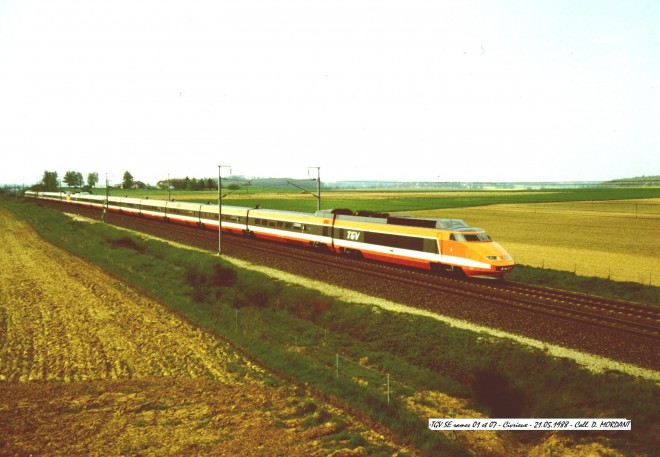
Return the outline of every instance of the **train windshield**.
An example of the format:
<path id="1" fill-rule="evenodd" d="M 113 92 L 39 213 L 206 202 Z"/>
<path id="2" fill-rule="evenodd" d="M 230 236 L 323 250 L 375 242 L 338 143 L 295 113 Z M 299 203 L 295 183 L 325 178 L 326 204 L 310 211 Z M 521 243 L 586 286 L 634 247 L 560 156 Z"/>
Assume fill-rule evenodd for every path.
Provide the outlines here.
<path id="1" fill-rule="evenodd" d="M 490 237 L 485 233 L 475 233 L 477 234 L 469 233 L 454 233 L 450 235 L 450 240 L 465 242 L 485 242 L 492 241 Z"/>

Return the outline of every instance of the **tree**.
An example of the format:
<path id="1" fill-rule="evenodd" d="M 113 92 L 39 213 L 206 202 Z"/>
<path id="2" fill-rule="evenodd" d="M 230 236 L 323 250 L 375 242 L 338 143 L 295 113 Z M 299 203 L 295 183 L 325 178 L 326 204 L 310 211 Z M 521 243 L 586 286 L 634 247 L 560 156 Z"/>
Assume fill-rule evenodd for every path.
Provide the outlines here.
<path id="1" fill-rule="evenodd" d="M 57 191 L 58 185 L 58 176 L 57 172 L 53 171 L 45 171 L 42 180 L 40 184 L 43 186 L 44 191 L 52 192 Z"/>
<path id="2" fill-rule="evenodd" d="M 87 185 L 90 187 L 95 187 L 99 180 L 99 177 L 97 172 L 93 172 L 88 174 L 87 179 Z"/>
<path id="3" fill-rule="evenodd" d="M 122 183 L 123 188 L 131 188 L 133 185 L 134 181 L 133 176 L 129 173 L 131 172 L 126 171 L 123 176 L 123 185 Z"/>
<path id="4" fill-rule="evenodd" d="M 82 173 L 69 170 L 64 174 L 63 181 L 70 187 L 82 187 L 83 183 L 83 178 Z"/>

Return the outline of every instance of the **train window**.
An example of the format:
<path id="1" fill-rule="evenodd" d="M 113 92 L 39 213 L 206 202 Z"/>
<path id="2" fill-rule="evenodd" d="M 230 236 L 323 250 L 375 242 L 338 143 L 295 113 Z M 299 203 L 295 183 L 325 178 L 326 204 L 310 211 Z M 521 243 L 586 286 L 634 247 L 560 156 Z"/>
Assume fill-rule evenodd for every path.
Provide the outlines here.
<path id="1" fill-rule="evenodd" d="M 425 244 L 424 239 L 415 237 L 371 232 L 365 232 L 365 242 L 368 243 L 397 248 L 420 251 L 424 251 Z"/>
<path id="2" fill-rule="evenodd" d="M 302 231 L 304 226 L 302 224 L 298 223 L 293 223 L 293 229 L 296 230 L 300 230 Z"/>
<path id="3" fill-rule="evenodd" d="M 321 235 L 323 234 L 325 229 L 323 226 L 317 225 L 310 225 L 308 229 L 308 231 L 312 234 L 317 235 Z"/>
<path id="4" fill-rule="evenodd" d="M 485 233 L 469 234 L 450 234 L 450 240 L 465 242 L 485 242 L 492 241 L 490 237 Z"/>
<path id="5" fill-rule="evenodd" d="M 436 239 L 424 239 L 423 242 L 423 250 L 424 252 L 435 253 L 435 254 L 439 253 L 438 244 L 438 243 Z"/>
<path id="6" fill-rule="evenodd" d="M 465 234 L 465 237 L 466 241 L 471 242 L 484 242 L 491 241 L 490 237 L 486 234 L 484 233 L 481 233 L 477 234 Z"/>

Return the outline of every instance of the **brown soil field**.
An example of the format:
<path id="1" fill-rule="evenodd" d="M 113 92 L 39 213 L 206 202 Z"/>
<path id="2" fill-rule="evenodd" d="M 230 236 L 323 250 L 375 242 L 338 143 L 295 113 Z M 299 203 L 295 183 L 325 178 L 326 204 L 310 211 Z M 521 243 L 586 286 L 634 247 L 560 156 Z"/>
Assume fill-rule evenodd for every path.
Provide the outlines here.
<path id="1" fill-rule="evenodd" d="M 581 276 L 593 276 L 660 286 L 660 271 L 658 261 L 660 257 L 660 211 L 660 199 L 647 199 L 634 201 L 544 203 L 532 204 L 506 204 L 478 207 L 416 212 L 420 216 L 463 218 L 468 224 L 486 229 L 494 240 L 500 242 L 519 264 L 574 272 Z"/>
<path id="2" fill-rule="evenodd" d="M 91 264 L 58 249 L 39 238 L 31 228 L 0 207 L 0 242 L 3 247 L 0 267 L 0 455 L 261 455 L 330 455 L 336 449 L 343 455 L 360 455 L 360 448 L 349 451 L 351 445 L 325 438 L 344 430 L 376 446 L 387 442 L 386 438 L 370 430 L 369 426 L 316 399 L 302 389 L 284 384 L 249 361 L 216 336 L 199 328 Z"/>

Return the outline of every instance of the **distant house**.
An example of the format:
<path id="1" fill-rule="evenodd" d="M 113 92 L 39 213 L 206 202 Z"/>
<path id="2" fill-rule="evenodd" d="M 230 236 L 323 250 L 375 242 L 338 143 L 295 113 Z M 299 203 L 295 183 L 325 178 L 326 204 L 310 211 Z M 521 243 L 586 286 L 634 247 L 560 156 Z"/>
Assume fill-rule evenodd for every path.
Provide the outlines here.
<path id="1" fill-rule="evenodd" d="M 133 189 L 142 189 L 146 188 L 146 184 L 140 181 L 134 181 L 131 187 Z"/>

